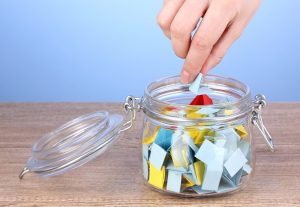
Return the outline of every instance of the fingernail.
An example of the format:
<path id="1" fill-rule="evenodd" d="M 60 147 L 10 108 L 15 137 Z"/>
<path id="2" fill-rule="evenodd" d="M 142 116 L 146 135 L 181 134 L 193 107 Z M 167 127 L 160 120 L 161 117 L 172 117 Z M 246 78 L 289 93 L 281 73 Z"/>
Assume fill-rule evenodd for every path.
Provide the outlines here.
<path id="1" fill-rule="evenodd" d="M 184 71 L 182 71 L 181 78 L 181 82 L 187 84 L 185 83 L 189 83 L 190 75 L 188 72 Z"/>
<path id="2" fill-rule="evenodd" d="M 203 67 L 201 71 L 201 72 L 203 76 L 207 75 L 207 74 L 210 69 L 207 67 Z"/>

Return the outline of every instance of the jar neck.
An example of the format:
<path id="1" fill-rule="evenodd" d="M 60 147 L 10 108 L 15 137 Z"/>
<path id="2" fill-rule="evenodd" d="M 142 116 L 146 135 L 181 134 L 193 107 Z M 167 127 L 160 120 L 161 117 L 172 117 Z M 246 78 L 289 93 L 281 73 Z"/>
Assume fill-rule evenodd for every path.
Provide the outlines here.
<path id="1" fill-rule="evenodd" d="M 151 83 L 146 89 L 144 95 L 143 110 L 146 115 L 156 121 L 168 123 L 180 123 L 184 125 L 192 125 L 196 123 L 202 123 L 206 125 L 211 125 L 233 122 L 244 118 L 251 113 L 253 105 L 251 99 L 250 91 L 248 86 L 237 80 L 229 78 L 213 75 L 206 75 L 203 81 L 203 85 L 208 87 L 214 92 L 208 95 L 213 99 L 213 105 L 205 105 L 193 106 L 189 104 L 195 96 L 194 94 L 189 91 L 189 84 L 181 84 L 179 76 L 167 77 Z M 187 113 L 206 108 L 214 109 L 217 112 L 215 116 L 191 117 L 182 114 Z"/>

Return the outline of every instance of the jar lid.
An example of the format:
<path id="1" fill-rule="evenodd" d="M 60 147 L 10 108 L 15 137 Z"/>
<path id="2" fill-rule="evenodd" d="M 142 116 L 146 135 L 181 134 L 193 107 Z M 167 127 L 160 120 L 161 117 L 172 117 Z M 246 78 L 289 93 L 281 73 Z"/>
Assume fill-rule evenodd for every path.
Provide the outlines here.
<path id="1" fill-rule="evenodd" d="M 97 112 L 81 116 L 71 121 L 66 123 L 55 130 L 41 137 L 32 147 L 32 153 L 19 177 L 21 179 L 26 173 L 31 172 L 37 173 L 39 175 L 44 177 L 53 176 L 69 171 L 82 165 L 102 154 L 117 140 L 122 130 L 124 120 L 124 116 L 119 114 L 110 114 L 106 111 L 97 111 Z"/>

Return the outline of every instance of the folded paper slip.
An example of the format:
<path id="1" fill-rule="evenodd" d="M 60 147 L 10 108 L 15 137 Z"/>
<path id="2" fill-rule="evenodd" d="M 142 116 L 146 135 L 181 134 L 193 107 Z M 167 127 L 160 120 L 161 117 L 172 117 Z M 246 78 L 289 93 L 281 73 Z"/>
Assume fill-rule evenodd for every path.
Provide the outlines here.
<path id="1" fill-rule="evenodd" d="M 167 190 L 175 192 L 178 192 L 178 194 L 181 190 L 182 175 L 183 174 L 177 171 L 168 170 L 168 175 L 167 186 Z"/>
<path id="2" fill-rule="evenodd" d="M 143 173 L 145 180 L 148 180 L 149 176 L 149 169 L 147 160 L 144 158 L 143 159 Z"/>
<path id="3" fill-rule="evenodd" d="M 194 179 L 191 177 L 193 177 L 191 173 L 186 173 L 188 174 L 183 174 L 182 188 L 188 188 L 193 186 L 196 185 L 196 182 L 192 180 Z"/>
<path id="4" fill-rule="evenodd" d="M 189 165 L 193 162 L 192 149 L 185 143 L 179 143 L 174 146 L 172 146 L 170 153 L 175 167 L 177 168 L 181 168 L 188 169 Z"/>
<path id="5" fill-rule="evenodd" d="M 158 145 L 154 143 L 155 144 L 152 144 L 150 156 L 149 160 L 152 165 L 158 169 L 156 170 L 160 170 L 162 167 L 166 157 L 167 153 L 165 150 Z"/>
<path id="6" fill-rule="evenodd" d="M 189 88 L 189 90 L 195 94 L 198 94 L 202 81 L 203 77 L 203 74 L 199 73 L 195 80 L 191 84 Z"/>
<path id="7" fill-rule="evenodd" d="M 223 165 L 223 161 L 225 152 L 225 149 L 221 147 L 219 147 L 211 142 L 207 140 L 205 140 L 195 155 L 196 159 L 197 158 L 203 162 L 208 165 L 217 163 L 218 164 Z"/>
<path id="8" fill-rule="evenodd" d="M 168 149 L 171 145 L 172 139 L 173 131 L 168 129 L 162 128 L 160 128 L 156 136 L 154 143 L 162 147 L 163 149 L 168 150 Z"/>
<path id="9" fill-rule="evenodd" d="M 232 178 L 240 169 L 244 168 L 243 167 L 247 162 L 248 161 L 240 149 L 238 148 L 229 158 L 225 163 L 224 166 Z"/>
<path id="10" fill-rule="evenodd" d="M 248 136 L 248 134 L 246 130 L 243 125 L 242 125 L 235 127 L 235 129 L 242 139 L 243 138 L 244 138 Z"/>
<path id="11" fill-rule="evenodd" d="M 152 133 L 152 134 L 148 136 L 148 135 L 143 138 L 143 144 L 152 144 L 156 138 L 159 131 L 159 127 L 156 127 L 154 133 Z"/>
<path id="12" fill-rule="evenodd" d="M 160 169 L 162 170 L 157 170 L 156 167 L 155 167 L 149 162 L 150 167 L 149 172 L 149 183 L 158 188 L 163 189 L 164 185 L 166 170 L 164 166 Z"/>
<path id="13" fill-rule="evenodd" d="M 190 168 L 192 172 L 192 174 L 194 178 L 195 181 L 196 179 L 196 184 L 198 185 L 202 185 L 205 169 L 205 166 L 203 162 L 199 161 L 196 162 L 190 165 Z"/>
<path id="14" fill-rule="evenodd" d="M 209 128 L 201 129 L 202 130 L 195 128 L 187 128 L 186 130 L 187 132 L 194 141 L 195 144 L 197 145 L 202 144 L 205 138 L 205 136 L 214 136 L 215 134 L 215 132 L 208 129 Z"/>

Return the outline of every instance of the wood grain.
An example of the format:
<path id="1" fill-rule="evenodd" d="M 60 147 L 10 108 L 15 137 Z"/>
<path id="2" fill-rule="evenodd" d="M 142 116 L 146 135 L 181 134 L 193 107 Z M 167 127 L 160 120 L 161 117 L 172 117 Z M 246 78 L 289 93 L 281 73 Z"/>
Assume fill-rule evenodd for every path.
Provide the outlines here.
<path id="1" fill-rule="evenodd" d="M 255 134 L 256 148 L 256 170 L 255 175 L 247 188 L 240 192 L 230 195 L 219 197 L 197 199 L 177 197 L 158 193 L 150 189 L 143 183 L 141 162 L 140 143 L 140 132 L 142 125 L 142 113 L 139 113 L 138 118 L 133 128 L 124 135 L 108 153 L 69 173 L 48 179 L 42 179 L 34 174 L 27 174 L 23 180 L 18 180 L 18 175 L 27 159 L 30 155 L 32 143 L 44 134 L 54 129 L 63 123 L 80 115 L 102 109 L 112 112 L 121 112 L 122 108 L 121 104 L 112 103 L 1 103 L 0 109 L 0 206 L 208 206 L 256 206 L 300 206 L 300 103 L 271 103 L 264 112 L 265 123 L 273 135 L 276 145 L 276 152 L 272 153 L 268 151 L 263 139 L 256 130 Z"/>

